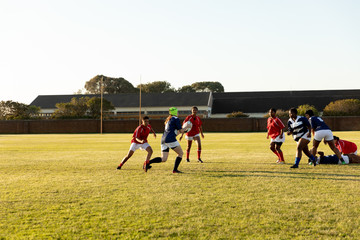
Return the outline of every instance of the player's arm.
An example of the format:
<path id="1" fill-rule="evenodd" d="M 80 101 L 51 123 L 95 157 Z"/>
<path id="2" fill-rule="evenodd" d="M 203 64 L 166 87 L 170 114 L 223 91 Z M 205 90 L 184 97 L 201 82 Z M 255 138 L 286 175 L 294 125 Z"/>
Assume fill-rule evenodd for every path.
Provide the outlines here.
<path id="1" fill-rule="evenodd" d="M 204 136 L 202 126 L 200 126 L 199 129 L 200 133 L 202 138 L 204 138 Z"/>
<path id="2" fill-rule="evenodd" d="M 156 133 L 153 129 L 152 127 L 151 130 L 152 134 L 153 132 L 154 138 L 156 138 Z"/>
<path id="3" fill-rule="evenodd" d="M 183 132 L 180 137 L 179 140 L 181 141 L 183 137 L 184 133 L 185 132 Z"/>
<path id="4" fill-rule="evenodd" d="M 136 138 L 136 141 L 140 143 L 144 143 L 144 140 L 142 140 L 138 138 Z"/>

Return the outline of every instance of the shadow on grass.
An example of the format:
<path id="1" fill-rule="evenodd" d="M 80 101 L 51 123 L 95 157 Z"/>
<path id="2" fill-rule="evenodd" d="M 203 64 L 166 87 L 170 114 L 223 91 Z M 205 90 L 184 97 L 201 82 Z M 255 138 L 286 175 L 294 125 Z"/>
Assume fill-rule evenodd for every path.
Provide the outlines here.
<path id="1" fill-rule="evenodd" d="M 272 178 L 285 177 L 289 178 L 310 179 L 322 179 L 326 180 L 347 181 L 360 181 L 360 175 L 335 174 L 327 173 L 313 173 L 305 172 L 307 173 L 299 172 L 294 172 L 299 170 L 293 170 L 288 172 L 274 171 L 227 171 L 223 170 L 211 171 L 203 171 L 209 173 L 223 173 L 223 174 L 211 176 L 216 178 L 229 177 L 265 177 Z"/>

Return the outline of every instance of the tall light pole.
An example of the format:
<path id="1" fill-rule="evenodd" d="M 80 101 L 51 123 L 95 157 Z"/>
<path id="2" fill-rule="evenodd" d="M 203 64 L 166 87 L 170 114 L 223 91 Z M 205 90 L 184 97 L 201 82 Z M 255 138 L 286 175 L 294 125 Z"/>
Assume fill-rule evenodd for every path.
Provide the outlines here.
<path id="1" fill-rule="evenodd" d="M 141 123 L 141 103 L 142 99 L 141 98 L 142 91 L 141 78 L 141 74 L 140 77 L 140 88 L 139 103 L 139 126 Z"/>
<path id="2" fill-rule="evenodd" d="M 103 75 L 101 78 L 100 88 L 101 98 L 100 114 L 101 115 L 100 118 L 100 134 L 104 133 L 103 132 Z"/>

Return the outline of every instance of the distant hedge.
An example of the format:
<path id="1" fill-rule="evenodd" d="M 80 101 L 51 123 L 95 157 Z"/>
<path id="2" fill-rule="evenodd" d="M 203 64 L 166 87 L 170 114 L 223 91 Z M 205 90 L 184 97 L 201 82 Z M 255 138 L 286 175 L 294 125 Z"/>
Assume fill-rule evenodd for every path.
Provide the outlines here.
<path id="1" fill-rule="evenodd" d="M 360 116 L 360 100 L 358 99 L 344 99 L 342 100 L 338 100 L 330 103 L 324 108 L 323 112 L 323 116 Z"/>
<path id="2" fill-rule="evenodd" d="M 234 112 L 230 114 L 227 115 L 227 118 L 245 118 L 250 116 L 240 111 L 237 112 Z"/>

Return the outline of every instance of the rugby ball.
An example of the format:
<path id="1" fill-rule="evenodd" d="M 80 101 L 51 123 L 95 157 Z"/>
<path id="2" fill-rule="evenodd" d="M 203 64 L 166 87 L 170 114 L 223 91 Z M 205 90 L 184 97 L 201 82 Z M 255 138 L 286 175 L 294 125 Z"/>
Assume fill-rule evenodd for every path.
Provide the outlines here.
<path id="1" fill-rule="evenodd" d="M 189 121 L 185 122 L 182 126 L 182 127 L 186 133 L 190 131 L 192 127 L 192 125 L 191 121 Z"/>

